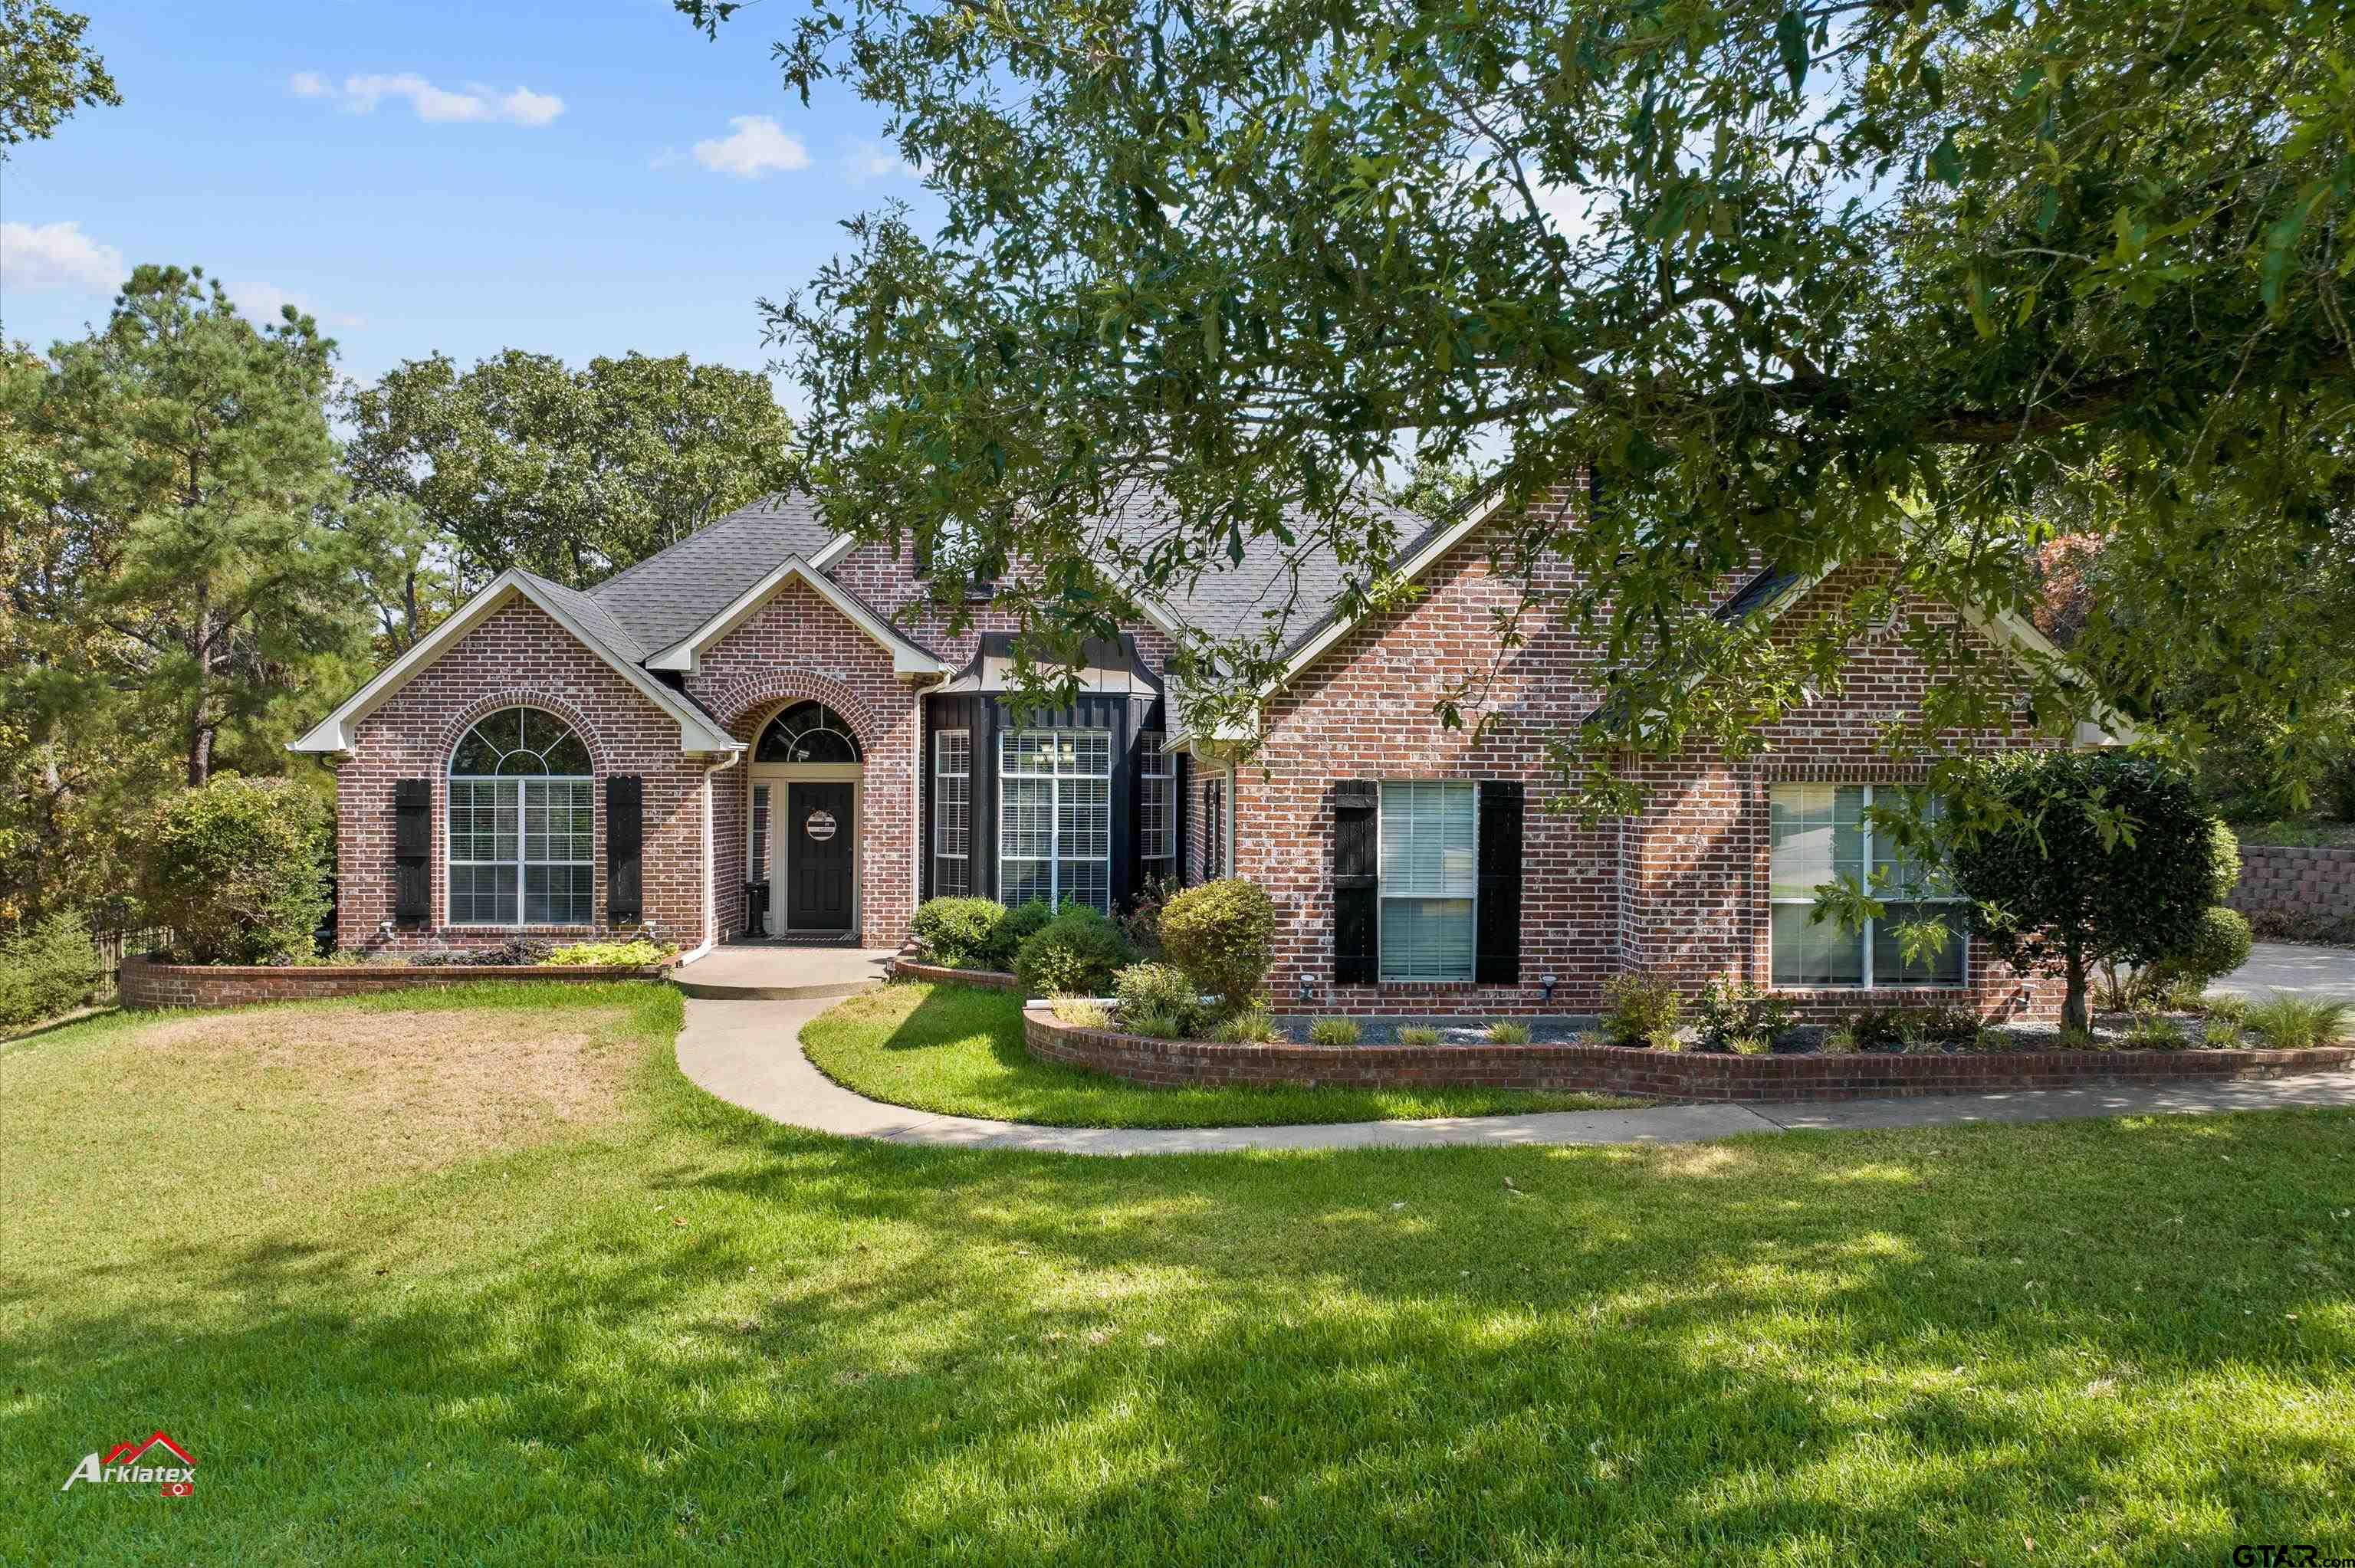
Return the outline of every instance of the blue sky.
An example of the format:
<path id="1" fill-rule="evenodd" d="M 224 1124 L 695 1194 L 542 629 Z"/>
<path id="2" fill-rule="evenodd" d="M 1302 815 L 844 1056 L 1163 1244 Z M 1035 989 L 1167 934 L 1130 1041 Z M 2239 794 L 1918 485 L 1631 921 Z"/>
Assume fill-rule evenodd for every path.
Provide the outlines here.
<path id="1" fill-rule="evenodd" d="M 896 196 L 930 207 L 918 184 L 878 140 L 880 114 L 842 93 L 805 110 L 780 86 L 767 47 L 797 14 L 792 5 L 754 5 L 709 43 L 661 0 L 591 0 L 541 9 L 502 4 L 119 5 L 92 0 L 90 34 L 124 95 L 122 108 L 81 110 L 49 141 L 22 145 L 0 169 L 0 333 L 41 347 L 101 321 L 127 267 L 146 260 L 204 265 L 252 311 L 292 297 L 340 342 L 345 372 L 368 380 L 400 360 L 440 350 L 467 363 L 510 345 L 574 361 L 635 349 L 759 368 L 766 360 L 754 299 L 793 291 L 842 246 L 839 220 Z"/>

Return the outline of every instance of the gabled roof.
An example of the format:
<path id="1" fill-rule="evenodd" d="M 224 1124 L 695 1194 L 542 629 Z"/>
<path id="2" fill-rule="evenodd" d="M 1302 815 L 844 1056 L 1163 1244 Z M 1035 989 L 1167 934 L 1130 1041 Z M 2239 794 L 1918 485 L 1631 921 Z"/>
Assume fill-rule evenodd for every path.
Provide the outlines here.
<path id="1" fill-rule="evenodd" d="M 682 750 L 694 753 L 734 753 L 744 747 L 684 694 L 650 676 L 640 665 L 644 649 L 589 597 L 515 567 L 502 573 L 441 625 L 371 680 L 289 748 L 301 753 L 331 754 L 354 749 L 356 726 L 375 709 L 490 616 L 519 599 L 533 604 L 677 724 Z"/>
<path id="2" fill-rule="evenodd" d="M 829 546 L 848 542 L 824 523 L 808 495 L 794 493 L 767 497 L 721 518 L 585 591 L 605 612 L 648 652 L 667 648 L 694 632 L 793 556 L 823 567 L 831 564 Z"/>
<path id="3" fill-rule="evenodd" d="M 789 580 L 800 579 L 891 654 L 895 675 L 946 674 L 951 667 L 942 657 L 901 634 L 880 614 L 798 555 L 790 555 L 677 641 L 644 660 L 647 669 L 687 673 L 698 669 L 703 652 L 734 630 Z"/>

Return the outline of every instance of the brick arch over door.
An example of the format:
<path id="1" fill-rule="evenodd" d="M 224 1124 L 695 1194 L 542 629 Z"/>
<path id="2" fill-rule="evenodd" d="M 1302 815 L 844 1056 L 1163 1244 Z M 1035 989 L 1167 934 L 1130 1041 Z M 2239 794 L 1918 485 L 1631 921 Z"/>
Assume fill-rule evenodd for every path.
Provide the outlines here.
<path id="1" fill-rule="evenodd" d="M 442 775 L 446 776 L 450 760 L 465 734 L 482 720 L 501 710 L 516 707 L 528 707 L 542 710 L 562 721 L 581 741 L 591 755 L 592 774 L 602 779 L 613 770 L 607 748 L 594 726 L 577 706 L 568 702 L 530 688 L 516 688 L 482 696 L 460 710 L 457 717 L 443 729 L 436 747 Z"/>
<path id="2" fill-rule="evenodd" d="M 850 726 L 864 755 L 870 756 L 883 744 L 887 726 L 848 686 L 826 675 L 798 669 L 781 669 L 745 677 L 726 689 L 709 705 L 733 736 L 750 744 L 757 742 L 762 727 L 782 709 L 803 700 L 816 700 L 836 712 Z"/>

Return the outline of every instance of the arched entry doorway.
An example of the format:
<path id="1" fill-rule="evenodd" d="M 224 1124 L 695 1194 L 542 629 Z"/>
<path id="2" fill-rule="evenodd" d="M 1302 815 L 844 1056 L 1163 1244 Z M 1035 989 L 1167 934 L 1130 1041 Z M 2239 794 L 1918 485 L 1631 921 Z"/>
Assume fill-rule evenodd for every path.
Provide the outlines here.
<path id="1" fill-rule="evenodd" d="M 756 928 L 765 935 L 838 936 L 855 933 L 858 926 L 860 793 L 864 761 L 857 736 L 838 713 L 817 701 L 794 702 L 769 722 L 759 736 L 749 768 L 748 881 L 762 890 Z"/>

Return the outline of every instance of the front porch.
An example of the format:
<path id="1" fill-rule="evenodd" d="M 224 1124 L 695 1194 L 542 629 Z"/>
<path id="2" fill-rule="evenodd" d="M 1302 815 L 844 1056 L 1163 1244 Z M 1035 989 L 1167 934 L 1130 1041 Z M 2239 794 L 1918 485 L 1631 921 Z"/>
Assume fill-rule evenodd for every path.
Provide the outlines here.
<path id="1" fill-rule="evenodd" d="M 703 958 L 673 970 L 672 982 L 688 996 L 710 1000 L 781 1000 L 847 996 L 876 988 L 887 978 L 893 949 L 856 948 L 844 943 L 810 945 L 789 939 L 725 942 Z"/>

